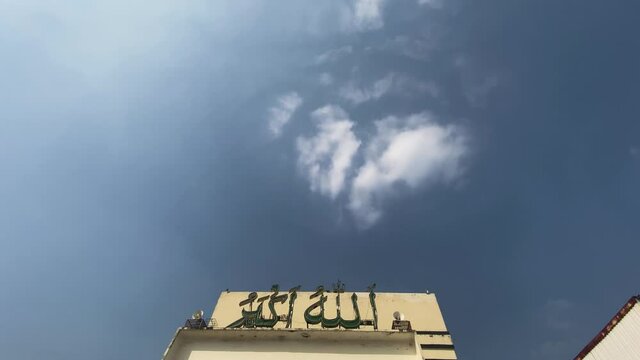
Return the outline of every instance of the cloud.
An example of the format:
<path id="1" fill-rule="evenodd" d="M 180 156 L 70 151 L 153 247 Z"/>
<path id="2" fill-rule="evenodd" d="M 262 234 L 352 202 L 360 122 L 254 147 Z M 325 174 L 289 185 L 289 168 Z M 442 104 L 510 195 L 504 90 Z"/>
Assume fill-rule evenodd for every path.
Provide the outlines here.
<path id="1" fill-rule="evenodd" d="M 474 107 L 485 107 L 490 94 L 494 89 L 500 85 L 500 78 L 495 74 L 484 74 L 476 68 L 479 66 L 466 56 L 460 55 L 455 58 L 453 63 L 459 72 L 460 76 L 463 93 L 470 105 Z"/>
<path id="2" fill-rule="evenodd" d="M 345 46 L 329 50 L 317 56 L 316 57 L 315 62 L 317 65 L 334 62 L 345 56 L 350 55 L 353 51 L 352 46 Z"/>
<path id="3" fill-rule="evenodd" d="M 363 163 L 359 166 L 354 164 L 354 158 L 360 148 L 361 140 L 356 137 L 352 130 L 355 124 L 344 110 L 335 105 L 328 105 L 314 111 L 311 116 L 316 126 L 316 134 L 312 137 L 301 137 L 297 138 L 298 167 L 310 183 L 310 190 L 334 199 L 346 189 L 348 190 L 348 207 L 360 227 L 367 228 L 376 223 L 383 214 L 382 208 L 386 199 L 397 194 L 400 186 L 412 189 L 441 183 L 447 184 L 457 179 L 462 173 L 461 160 L 467 152 L 467 138 L 462 128 L 451 125 L 438 125 L 428 113 L 419 113 L 403 118 L 392 116 L 375 122 L 377 132 L 368 140 Z"/>
<path id="4" fill-rule="evenodd" d="M 438 183 L 448 183 L 457 178 L 462 173 L 460 161 L 467 151 L 465 136 L 460 128 L 453 126 L 444 126 L 436 124 L 428 113 L 420 113 L 405 118 L 389 117 L 376 122 L 377 133 L 369 144 L 364 164 L 358 170 L 351 187 L 348 207 L 362 227 L 371 227 L 382 215 L 381 205 L 384 199 L 392 194 L 398 184 L 414 189 L 422 185 L 432 185 Z"/>
<path id="5" fill-rule="evenodd" d="M 342 27 L 343 31 L 351 32 L 375 30 L 382 28 L 384 24 L 383 17 L 383 7 L 385 0 L 355 0 L 352 6 L 345 9 L 342 15 Z"/>
<path id="6" fill-rule="evenodd" d="M 382 12 L 383 0 L 357 0 L 355 4 L 355 19 L 356 27 L 363 30 L 369 30 L 381 28 L 383 24 Z"/>
<path id="7" fill-rule="evenodd" d="M 398 94 L 410 97 L 417 94 L 420 95 L 425 93 L 436 99 L 440 94 L 440 90 L 436 83 L 432 81 L 420 81 L 411 77 L 389 73 L 384 77 L 376 81 L 368 87 L 357 86 L 353 81 L 351 81 L 339 89 L 339 96 L 355 105 L 358 105 L 365 102 L 378 99 L 390 93 Z"/>
<path id="8" fill-rule="evenodd" d="M 429 60 L 432 54 L 438 47 L 437 34 L 427 33 L 420 36 L 414 37 L 399 35 L 391 39 L 387 39 L 382 43 L 371 47 L 372 50 L 387 51 L 405 56 L 415 60 L 424 61 Z"/>
<path id="9" fill-rule="evenodd" d="M 268 123 L 269 129 L 274 136 L 276 137 L 280 136 L 283 128 L 290 120 L 293 114 L 302 103 L 303 99 L 295 91 L 281 96 L 277 100 L 277 104 L 269 109 Z"/>
<path id="10" fill-rule="evenodd" d="M 335 199 L 340 192 L 344 189 L 347 172 L 351 166 L 354 157 L 361 143 L 352 132 L 353 123 L 344 110 L 337 106 L 328 105 L 314 111 L 311 116 L 316 126 L 317 131 L 316 135 L 310 138 L 301 137 L 297 138 L 298 166 L 309 180 L 311 190 Z"/>
<path id="11" fill-rule="evenodd" d="M 399 75 L 393 75 L 393 87 L 389 90 L 407 97 L 414 95 L 422 96 L 422 94 L 427 94 L 433 98 L 438 98 L 441 92 L 439 86 L 433 81 L 421 81 L 409 76 Z"/>
<path id="12" fill-rule="evenodd" d="M 422 82 L 418 83 L 418 89 L 421 91 L 428 93 L 431 97 L 436 98 L 440 97 L 440 89 L 437 84 L 433 81 L 429 81 L 425 82 Z"/>
<path id="13" fill-rule="evenodd" d="M 339 91 L 339 95 L 345 99 L 356 105 L 371 100 L 378 99 L 391 90 L 394 79 L 394 74 L 388 74 L 387 76 L 374 82 L 371 87 L 358 87 L 352 82 L 343 87 Z"/>
<path id="14" fill-rule="evenodd" d="M 332 84 L 334 80 L 332 75 L 330 73 L 324 72 L 319 75 L 319 80 L 320 84 L 324 86 L 328 86 Z"/>

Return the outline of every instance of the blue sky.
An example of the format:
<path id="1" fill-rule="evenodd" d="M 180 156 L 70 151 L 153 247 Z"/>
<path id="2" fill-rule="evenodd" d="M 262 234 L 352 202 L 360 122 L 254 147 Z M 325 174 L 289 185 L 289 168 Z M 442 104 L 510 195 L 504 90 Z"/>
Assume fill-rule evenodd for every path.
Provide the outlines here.
<path id="1" fill-rule="evenodd" d="M 268 289 L 273 283 L 309 289 L 341 279 L 354 291 L 376 281 L 379 291 L 436 291 L 461 359 L 565 359 L 575 355 L 630 296 L 639 292 L 636 282 L 640 204 L 640 50 L 638 4 L 631 1 L 467 1 L 463 0 L 209 1 L 4 1 L 0 1 L 0 343 L 5 358 L 96 359 L 159 359 L 176 328 L 198 307 L 210 311 L 220 290 Z"/>

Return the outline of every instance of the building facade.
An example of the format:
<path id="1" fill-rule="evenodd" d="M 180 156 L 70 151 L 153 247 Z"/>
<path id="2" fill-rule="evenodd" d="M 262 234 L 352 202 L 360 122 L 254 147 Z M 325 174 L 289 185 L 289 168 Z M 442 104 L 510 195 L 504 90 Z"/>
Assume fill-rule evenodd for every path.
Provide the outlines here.
<path id="1" fill-rule="evenodd" d="M 640 359 L 640 295 L 630 298 L 625 304 L 606 325 L 587 345 L 575 358 L 575 360 L 635 360 Z"/>
<path id="2" fill-rule="evenodd" d="M 234 292 L 226 291 L 221 294 L 210 318 L 206 319 L 198 312 L 178 330 L 164 354 L 164 360 L 255 359 L 407 359 L 454 360 L 456 356 L 452 339 L 443 319 L 435 294 L 421 293 L 376 293 L 372 287 L 366 292 L 347 292 L 339 282 L 331 291 L 319 286 L 315 291 L 300 291 L 299 287 L 283 291 L 275 284 L 270 291 L 254 292 Z"/>

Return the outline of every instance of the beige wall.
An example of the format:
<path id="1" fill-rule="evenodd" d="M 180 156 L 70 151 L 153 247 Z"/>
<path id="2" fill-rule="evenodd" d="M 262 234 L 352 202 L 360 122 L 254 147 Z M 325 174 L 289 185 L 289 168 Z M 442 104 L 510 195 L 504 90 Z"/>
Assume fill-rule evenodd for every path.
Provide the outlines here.
<path id="1" fill-rule="evenodd" d="M 170 349 L 167 360 L 234 360 L 257 359 L 300 360 L 339 359 L 344 360 L 371 359 L 408 360 L 422 359 L 411 333 L 386 332 L 357 332 L 340 330 L 336 331 L 313 330 L 303 331 L 273 330 L 250 330 L 246 329 L 209 331 L 187 329 L 179 331 L 176 341 Z"/>

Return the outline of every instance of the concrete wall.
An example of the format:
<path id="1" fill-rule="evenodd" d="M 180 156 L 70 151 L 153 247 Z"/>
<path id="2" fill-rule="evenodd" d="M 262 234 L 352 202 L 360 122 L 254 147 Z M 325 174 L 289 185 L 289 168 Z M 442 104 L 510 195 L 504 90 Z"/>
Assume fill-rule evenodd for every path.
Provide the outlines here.
<path id="1" fill-rule="evenodd" d="M 310 330 L 305 331 L 269 330 L 190 330 L 179 330 L 174 342 L 167 352 L 166 360 L 207 360 L 284 359 L 308 360 L 331 359 L 343 359 L 347 360 L 364 359 L 413 360 L 422 359 L 412 333 L 401 333 L 337 331 Z"/>

